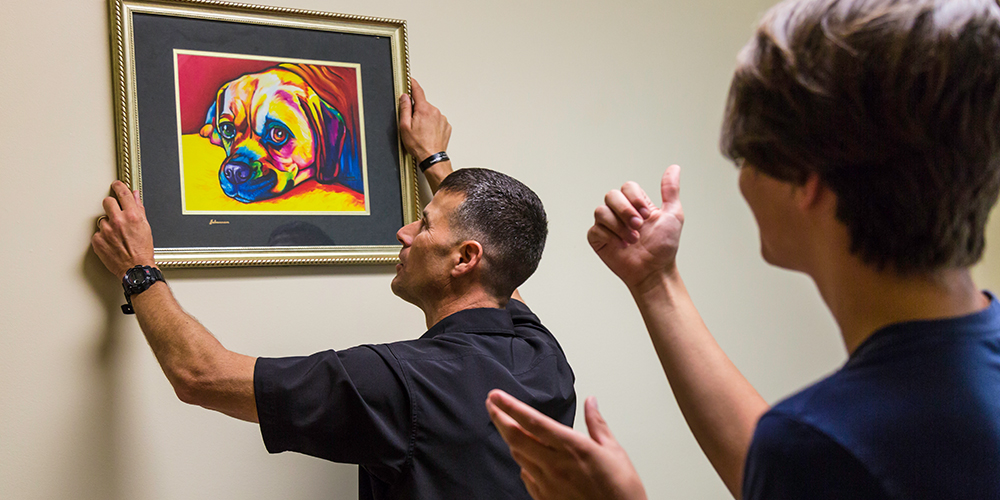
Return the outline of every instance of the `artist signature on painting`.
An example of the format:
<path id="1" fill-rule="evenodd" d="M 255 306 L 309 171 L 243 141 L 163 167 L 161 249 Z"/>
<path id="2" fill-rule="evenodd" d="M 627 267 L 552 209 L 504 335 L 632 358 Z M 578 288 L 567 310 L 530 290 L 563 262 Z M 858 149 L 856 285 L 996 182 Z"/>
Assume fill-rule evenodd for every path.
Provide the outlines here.
<path id="1" fill-rule="evenodd" d="M 231 223 L 228 221 L 221 221 L 214 219 L 210 219 L 209 224 L 210 225 L 227 225 Z"/>

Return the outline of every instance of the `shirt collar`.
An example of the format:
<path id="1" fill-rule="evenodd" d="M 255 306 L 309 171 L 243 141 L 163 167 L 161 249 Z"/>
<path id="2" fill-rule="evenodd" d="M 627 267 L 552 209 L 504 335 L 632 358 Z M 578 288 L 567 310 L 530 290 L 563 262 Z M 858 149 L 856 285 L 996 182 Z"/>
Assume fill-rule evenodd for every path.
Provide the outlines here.
<path id="1" fill-rule="evenodd" d="M 459 311 L 446 317 L 434 325 L 420 338 L 425 339 L 448 333 L 473 333 L 478 334 L 514 336 L 514 329 L 511 317 L 507 310 L 502 308 L 475 308 Z"/>
<path id="2" fill-rule="evenodd" d="M 912 338 L 912 332 L 920 332 L 924 334 L 935 334 L 942 333 L 953 335 L 957 333 L 974 334 L 1000 331 L 1000 301 L 991 291 L 982 291 L 989 300 L 989 305 L 983 310 L 960 317 L 912 321 L 889 325 L 878 330 L 866 339 L 849 357 L 849 363 L 853 360 L 862 358 L 869 351 L 877 351 L 883 346 L 906 341 Z"/>

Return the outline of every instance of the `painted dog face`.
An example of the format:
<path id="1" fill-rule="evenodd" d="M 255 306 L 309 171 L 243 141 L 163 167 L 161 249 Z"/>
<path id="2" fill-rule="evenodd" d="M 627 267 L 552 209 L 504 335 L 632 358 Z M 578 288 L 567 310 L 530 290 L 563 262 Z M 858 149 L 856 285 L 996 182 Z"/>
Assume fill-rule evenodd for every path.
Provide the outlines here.
<path id="1" fill-rule="evenodd" d="M 225 149 L 227 156 L 219 169 L 219 182 L 226 195 L 245 203 L 267 199 L 284 193 L 310 178 L 315 178 L 324 165 L 340 158 L 347 131 L 340 113 L 326 102 L 298 75 L 285 69 L 275 68 L 261 73 L 245 75 L 226 84 L 218 91 L 216 101 L 210 109 L 200 135 L 209 138 L 212 143 Z"/>

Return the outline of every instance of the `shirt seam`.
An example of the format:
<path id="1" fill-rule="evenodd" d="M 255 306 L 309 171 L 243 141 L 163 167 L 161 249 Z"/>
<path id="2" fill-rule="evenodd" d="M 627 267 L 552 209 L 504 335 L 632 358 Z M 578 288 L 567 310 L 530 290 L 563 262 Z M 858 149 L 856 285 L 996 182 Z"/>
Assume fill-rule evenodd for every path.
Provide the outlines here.
<path id="1" fill-rule="evenodd" d="M 393 486 L 402 479 L 402 473 L 404 469 L 411 474 L 412 472 L 415 449 L 416 432 L 417 424 L 417 404 L 413 396 L 410 384 L 408 373 L 400 359 L 389 344 L 384 344 L 392 356 L 400 371 L 403 384 L 405 388 L 410 409 L 410 428 L 405 460 L 400 474 L 390 486 Z"/>

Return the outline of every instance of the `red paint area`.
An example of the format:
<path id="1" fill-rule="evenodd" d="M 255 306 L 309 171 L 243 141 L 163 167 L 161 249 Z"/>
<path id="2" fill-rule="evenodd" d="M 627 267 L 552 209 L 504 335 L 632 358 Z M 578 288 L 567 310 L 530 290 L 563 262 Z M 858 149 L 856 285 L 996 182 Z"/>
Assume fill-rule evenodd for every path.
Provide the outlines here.
<path id="1" fill-rule="evenodd" d="M 207 111 L 215 100 L 218 90 L 225 84 L 245 74 L 257 73 L 278 66 L 282 61 L 265 61 L 222 56 L 212 56 L 185 54 L 176 54 L 177 62 L 177 76 L 182 134 L 196 134 L 205 123 Z M 354 68 L 331 66 L 298 64 L 300 71 L 294 71 L 307 80 L 318 94 L 341 112 L 349 129 L 354 130 L 358 119 L 357 98 L 357 77 Z M 339 84 L 335 91 L 319 88 L 312 77 L 321 74 L 335 76 Z"/>

